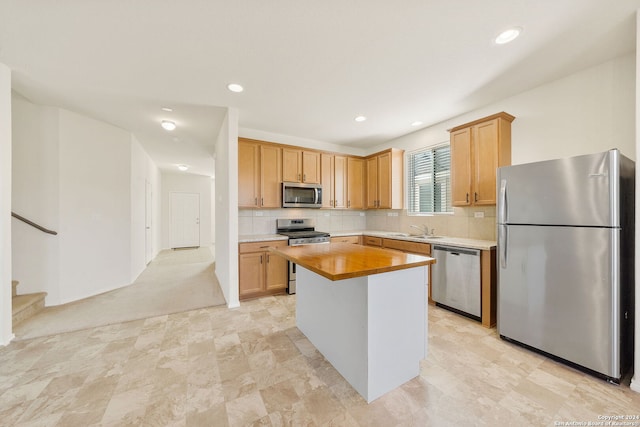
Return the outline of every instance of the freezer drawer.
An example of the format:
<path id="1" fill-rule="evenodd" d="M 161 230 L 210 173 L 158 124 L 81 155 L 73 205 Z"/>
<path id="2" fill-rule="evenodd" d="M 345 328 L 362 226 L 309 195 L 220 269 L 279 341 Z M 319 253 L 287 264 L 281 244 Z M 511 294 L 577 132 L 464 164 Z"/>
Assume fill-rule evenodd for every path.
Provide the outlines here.
<path id="1" fill-rule="evenodd" d="M 432 269 L 432 298 L 435 302 L 471 315 L 479 319 L 481 315 L 481 287 L 480 264 L 480 251 L 478 250 L 434 245 L 431 255 L 437 260 Z"/>

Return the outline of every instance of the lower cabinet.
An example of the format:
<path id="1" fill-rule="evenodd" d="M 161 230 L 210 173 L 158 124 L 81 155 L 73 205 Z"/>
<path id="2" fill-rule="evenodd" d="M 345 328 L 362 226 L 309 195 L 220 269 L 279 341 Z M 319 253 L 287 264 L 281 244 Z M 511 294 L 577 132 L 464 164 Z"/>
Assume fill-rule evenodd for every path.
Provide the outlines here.
<path id="1" fill-rule="evenodd" d="M 269 241 L 246 243 L 239 243 L 239 296 L 241 300 L 251 298 L 281 293 L 286 290 L 288 283 L 288 267 L 287 260 L 280 256 L 273 254 L 269 251 L 269 247 L 276 247 L 287 246 L 287 240 L 279 240 L 277 241 Z"/>
<path id="2" fill-rule="evenodd" d="M 428 256 L 431 256 L 431 245 L 427 243 L 423 243 L 384 238 L 382 241 L 382 248 L 398 250 L 407 253 L 411 253 Z M 429 271 L 428 302 L 431 304 L 435 304 L 431 297 L 431 265 L 429 265 Z"/>
<path id="3" fill-rule="evenodd" d="M 354 235 L 350 235 L 352 236 L 331 237 L 331 243 L 342 243 L 361 244 L 362 242 L 362 236 Z"/>
<path id="4" fill-rule="evenodd" d="M 382 241 L 383 239 L 379 237 L 369 236 L 363 236 L 363 242 L 362 244 L 367 246 L 382 247 Z"/>

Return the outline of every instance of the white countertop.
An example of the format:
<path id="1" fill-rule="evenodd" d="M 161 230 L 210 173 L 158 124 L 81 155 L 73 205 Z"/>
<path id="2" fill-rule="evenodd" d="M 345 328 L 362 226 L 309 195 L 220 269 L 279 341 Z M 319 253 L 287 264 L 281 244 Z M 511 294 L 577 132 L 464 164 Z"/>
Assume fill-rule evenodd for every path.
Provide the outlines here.
<path id="1" fill-rule="evenodd" d="M 238 242 L 241 243 L 261 242 L 263 241 L 284 240 L 288 240 L 288 237 L 283 235 L 277 234 L 263 234 L 259 235 L 238 235 Z"/>
<path id="2" fill-rule="evenodd" d="M 355 235 L 363 235 L 401 240 L 407 241 L 442 245 L 484 250 L 489 250 L 496 247 L 496 241 L 443 236 L 425 239 L 415 235 L 410 235 L 406 233 L 384 231 L 368 230 L 358 230 L 356 231 L 344 231 L 330 232 L 331 237 L 339 237 Z M 239 243 L 245 243 L 289 239 L 286 236 L 277 234 L 269 234 L 267 235 L 239 235 Z"/>
<path id="3" fill-rule="evenodd" d="M 489 250 L 496 247 L 496 241 L 454 237 L 442 236 L 435 238 L 429 238 L 425 239 L 415 235 L 410 235 L 407 233 L 370 230 L 362 230 L 358 231 L 348 231 L 330 232 L 332 237 L 340 237 L 352 235 L 363 235 L 409 241 L 450 246 L 485 250 Z"/>

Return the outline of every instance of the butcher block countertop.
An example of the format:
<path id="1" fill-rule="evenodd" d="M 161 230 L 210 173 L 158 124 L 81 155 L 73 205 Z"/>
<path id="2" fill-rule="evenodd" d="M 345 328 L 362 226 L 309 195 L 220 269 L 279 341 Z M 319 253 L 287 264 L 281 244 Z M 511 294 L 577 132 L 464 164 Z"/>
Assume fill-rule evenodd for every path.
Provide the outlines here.
<path id="1" fill-rule="evenodd" d="M 382 273 L 433 264 L 435 263 L 435 259 L 430 257 L 379 248 L 346 243 L 331 243 L 323 244 L 269 248 L 272 252 L 278 254 L 291 261 L 328 279 L 333 281 Z"/>

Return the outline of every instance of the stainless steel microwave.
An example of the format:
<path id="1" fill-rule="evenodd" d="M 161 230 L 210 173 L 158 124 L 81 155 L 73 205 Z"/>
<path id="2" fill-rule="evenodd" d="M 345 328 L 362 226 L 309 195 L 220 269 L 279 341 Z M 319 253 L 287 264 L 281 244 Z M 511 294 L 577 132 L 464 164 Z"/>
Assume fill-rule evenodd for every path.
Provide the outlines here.
<path id="1" fill-rule="evenodd" d="M 320 208 L 322 205 L 322 186 L 318 184 L 298 183 L 290 182 L 282 182 L 282 208 Z"/>

